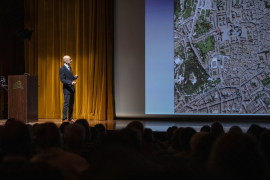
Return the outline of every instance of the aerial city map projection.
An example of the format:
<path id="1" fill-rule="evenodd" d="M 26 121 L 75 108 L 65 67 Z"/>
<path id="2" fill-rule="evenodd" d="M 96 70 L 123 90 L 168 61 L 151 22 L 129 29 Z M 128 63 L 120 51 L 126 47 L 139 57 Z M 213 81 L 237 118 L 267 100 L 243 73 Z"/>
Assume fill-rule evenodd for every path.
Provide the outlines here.
<path id="1" fill-rule="evenodd" d="M 269 52 L 270 48 L 270 1 L 256 0 L 174 0 L 174 113 L 181 113 L 239 114 L 270 114 L 270 67 L 269 60 L 270 56 Z"/>

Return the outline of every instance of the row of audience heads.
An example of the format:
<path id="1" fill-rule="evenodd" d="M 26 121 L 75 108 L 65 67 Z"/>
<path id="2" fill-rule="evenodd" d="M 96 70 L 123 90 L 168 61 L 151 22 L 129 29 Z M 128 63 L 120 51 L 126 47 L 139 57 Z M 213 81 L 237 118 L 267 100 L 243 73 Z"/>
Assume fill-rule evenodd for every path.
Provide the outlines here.
<path id="1" fill-rule="evenodd" d="M 189 127 L 184 128 L 175 126 L 169 127 L 166 133 L 166 137 L 168 142 L 176 152 L 188 153 L 192 160 L 190 163 L 194 170 L 199 172 L 204 171 L 209 171 L 213 178 L 220 179 L 221 176 L 224 179 L 243 179 L 243 177 L 258 179 L 265 177 L 267 167 L 270 163 L 270 130 L 261 127 L 253 123 L 245 134 L 240 127 L 236 126 L 231 127 L 228 133 L 224 133 L 222 123 L 216 122 L 209 126 L 203 126 L 200 132 L 196 132 L 193 128 Z M 61 147 L 61 139 L 64 139 L 66 147 L 75 151 L 82 148 L 83 144 L 88 141 L 102 139 L 99 144 L 99 150 L 110 149 L 107 147 L 124 147 L 130 151 L 139 154 L 142 150 L 142 143 L 151 144 L 155 143 L 152 130 L 144 127 L 140 121 L 134 121 L 128 124 L 126 128 L 116 131 L 107 137 L 105 127 L 101 124 L 96 125 L 94 128 L 90 128 L 87 120 L 83 119 L 77 120 L 75 124 L 63 123 L 59 128 L 53 123 L 35 124 L 33 128 L 18 121 L 12 119 L 7 121 L 1 132 L 1 137 L 0 145 L 5 154 L 18 154 L 30 158 L 31 141 L 33 141 L 38 150 L 43 150 L 52 147 Z"/>
<path id="2" fill-rule="evenodd" d="M 58 147 L 62 146 L 64 141 L 66 146 L 71 149 L 82 148 L 84 142 L 89 141 L 94 141 L 106 135 L 106 129 L 103 124 L 97 124 L 93 127 L 90 127 L 87 120 L 83 119 L 79 119 L 73 124 L 66 122 L 62 123 L 59 128 L 53 123 L 45 123 L 39 124 L 37 123 L 33 125 L 25 124 L 12 118 L 7 120 L 4 126 L 0 132 L 0 145 L 2 150 L 7 154 L 20 154 L 27 157 L 31 156 L 30 152 L 32 141 L 39 150 L 57 146 Z"/>

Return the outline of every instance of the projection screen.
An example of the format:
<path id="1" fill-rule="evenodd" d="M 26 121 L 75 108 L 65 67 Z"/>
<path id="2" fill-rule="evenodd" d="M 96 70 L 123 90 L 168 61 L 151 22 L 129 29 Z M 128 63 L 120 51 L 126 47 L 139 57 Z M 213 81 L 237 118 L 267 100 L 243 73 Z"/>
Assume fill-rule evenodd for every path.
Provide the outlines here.
<path id="1" fill-rule="evenodd" d="M 115 74 L 115 105 L 116 117 L 157 117 L 213 115 L 218 116 L 230 115 L 259 116 L 268 116 L 270 111 L 270 71 L 269 67 L 270 31 L 270 6 L 266 1 L 218 0 L 141 0 L 133 1 L 115 0 L 115 41 L 114 46 Z"/>

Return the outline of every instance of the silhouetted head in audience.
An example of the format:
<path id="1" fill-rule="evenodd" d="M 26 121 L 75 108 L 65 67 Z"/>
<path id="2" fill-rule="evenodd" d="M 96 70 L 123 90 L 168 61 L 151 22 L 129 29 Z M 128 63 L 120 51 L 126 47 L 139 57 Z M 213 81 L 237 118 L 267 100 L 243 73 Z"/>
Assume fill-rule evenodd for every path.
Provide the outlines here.
<path id="1" fill-rule="evenodd" d="M 105 126 L 102 124 L 96 124 L 94 127 L 98 129 L 100 133 L 100 136 L 101 138 L 107 135 L 107 132 Z"/>
<path id="2" fill-rule="evenodd" d="M 6 120 L 5 125 L 10 122 L 16 121 L 15 118 L 10 118 Z"/>
<path id="3" fill-rule="evenodd" d="M 173 127 L 169 127 L 167 130 L 166 134 L 166 138 L 168 142 L 171 142 L 172 136 L 173 138 L 174 131 L 178 129 L 178 127 L 176 126 L 171 126 Z"/>
<path id="4" fill-rule="evenodd" d="M 191 140 L 191 152 L 192 150 L 193 157 L 201 159 L 208 160 L 208 158 L 210 154 L 213 144 L 215 140 L 214 136 L 212 134 L 204 132 L 201 132 L 194 135 Z"/>
<path id="5" fill-rule="evenodd" d="M 197 147 L 200 142 L 201 142 L 202 138 L 208 134 L 207 132 L 198 132 L 200 133 L 195 133 L 192 137 L 190 141 L 190 147 L 191 151 L 194 151 Z"/>
<path id="6" fill-rule="evenodd" d="M 69 151 L 74 153 L 77 154 L 81 154 L 83 147 L 85 136 L 85 131 L 84 127 L 81 124 L 77 123 L 73 123 L 75 124 L 70 124 L 67 126 L 66 126 L 64 134 L 64 138 L 66 146 Z"/>
<path id="7" fill-rule="evenodd" d="M 67 126 L 71 123 L 68 122 L 64 122 L 60 125 L 59 129 L 60 127 L 60 131 L 63 135 L 64 133 L 66 125 Z"/>
<path id="8" fill-rule="evenodd" d="M 269 166 L 270 168 L 270 130 L 267 130 L 263 132 L 260 139 L 260 146 L 265 156 Z"/>
<path id="9" fill-rule="evenodd" d="M 180 138 L 180 142 L 182 143 L 184 151 L 190 151 L 190 141 L 192 137 L 196 132 L 193 128 L 189 127 L 187 127 L 183 129 L 182 134 Z"/>
<path id="10" fill-rule="evenodd" d="M 137 153 L 140 153 L 141 151 L 141 145 L 142 141 L 140 132 L 136 129 L 130 128 L 126 128 L 121 130 L 113 132 L 113 133 L 107 136 L 101 141 L 100 146 L 102 148 L 109 146 L 112 146 L 117 145 L 122 146 L 128 149 Z"/>
<path id="11" fill-rule="evenodd" d="M 78 123 L 82 125 L 85 129 L 85 142 L 87 142 L 91 140 L 91 131 L 88 121 L 85 119 L 79 119 L 74 123 Z"/>
<path id="12" fill-rule="evenodd" d="M 100 133 L 98 129 L 94 127 L 90 127 L 91 133 L 91 141 L 95 141 L 99 139 L 100 135 Z"/>
<path id="13" fill-rule="evenodd" d="M 36 128 L 34 129 L 34 133 L 33 133 L 35 137 L 35 144 L 38 150 L 44 150 L 48 149 L 52 147 L 60 147 L 60 132 L 56 125 L 53 123 L 46 123 L 42 124 L 38 124 Z"/>
<path id="14" fill-rule="evenodd" d="M 143 126 L 142 122 L 138 121 L 134 121 L 130 122 L 127 126 L 127 128 L 133 128 L 138 130 L 141 134 L 142 135 L 143 135 L 144 129 L 144 124 Z"/>
<path id="15" fill-rule="evenodd" d="M 108 179 L 121 180 L 142 180 L 159 179 L 154 175 L 158 175 L 157 171 L 151 167 L 152 164 L 147 161 L 144 157 L 140 155 L 140 133 L 138 130 L 131 128 L 126 128 L 119 131 L 115 131 L 110 133 L 101 140 L 100 145 L 96 150 L 92 156 L 91 163 L 93 165 L 90 173 L 91 177 L 88 179 L 97 179 L 104 180 Z"/>
<path id="16" fill-rule="evenodd" d="M 144 131 L 143 138 L 143 142 L 148 144 L 152 144 L 154 140 L 153 133 L 152 129 L 148 128 L 145 128 Z"/>
<path id="17" fill-rule="evenodd" d="M 262 127 L 256 124 L 252 124 L 249 128 L 247 132 L 247 134 L 249 134 L 253 136 L 257 139 L 258 143 L 260 141 L 260 137 L 264 130 Z"/>
<path id="18" fill-rule="evenodd" d="M 205 176 L 206 168 L 207 164 L 210 154 L 214 141 L 214 137 L 212 134 L 205 132 L 199 132 L 201 133 L 196 133 L 196 134 L 192 136 L 190 143 L 191 147 L 191 155 L 189 165 L 192 171 L 199 177 Z"/>
<path id="19" fill-rule="evenodd" d="M 241 128 L 238 126 L 233 126 L 229 129 L 228 133 L 238 133 L 242 134 L 243 133 Z"/>
<path id="20" fill-rule="evenodd" d="M 204 125 L 200 130 L 200 132 L 210 132 L 210 126 L 208 125 Z"/>
<path id="21" fill-rule="evenodd" d="M 247 179 L 254 179 L 259 180 L 264 178 L 266 165 L 263 157 L 260 151 L 258 144 L 253 137 L 245 134 L 229 133 L 223 135 L 218 138 L 213 147 L 211 155 L 209 160 L 208 167 L 210 179 L 232 180 Z"/>
<path id="22" fill-rule="evenodd" d="M 211 133 L 217 136 L 224 133 L 224 130 L 222 124 L 219 122 L 215 122 L 211 125 L 210 132 Z"/>
<path id="23" fill-rule="evenodd" d="M 1 147 L 5 155 L 20 155 L 26 158 L 30 158 L 31 137 L 31 136 L 28 126 L 23 123 L 19 121 L 12 120 L 5 124 L 5 125 L 2 130 L 1 135 Z"/>
<path id="24" fill-rule="evenodd" d="M 180 128 L 176 130 L 173 136 L 172 140 L 173 148 L 178 151 L 182 151 L 189 152 L 190 150 L 190 142 L 191 138 L 196 132 L 193 128 L 189 127 L 185 127 L 187 128 Z"/>
<path id="25" fill-rule="evenodd" d="M 181 151 L 182 149 L 181 145 L 179 141 L 180 141 L 180 137 L 182 134 L 183 129 L 185 128 L 182 127 L 180 127 L 176 130 L 175 130 L 172 136 L 171 140 L 172 146 L 174 150 Z"/>

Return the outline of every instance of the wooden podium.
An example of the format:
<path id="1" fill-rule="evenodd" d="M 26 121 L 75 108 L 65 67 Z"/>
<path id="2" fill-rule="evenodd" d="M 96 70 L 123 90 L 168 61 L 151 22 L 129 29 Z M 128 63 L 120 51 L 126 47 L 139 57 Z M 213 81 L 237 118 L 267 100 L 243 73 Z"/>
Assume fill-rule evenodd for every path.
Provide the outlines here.
<path id="1" fill-rule="evenodd" d="M 38 120 L 38 77 L 36 76 L 18 75 L 12 75 L 8 76 L 8 118 L 15 118 L 15 119 L 25 123 L 33 122 L 37 122 Z"/>

